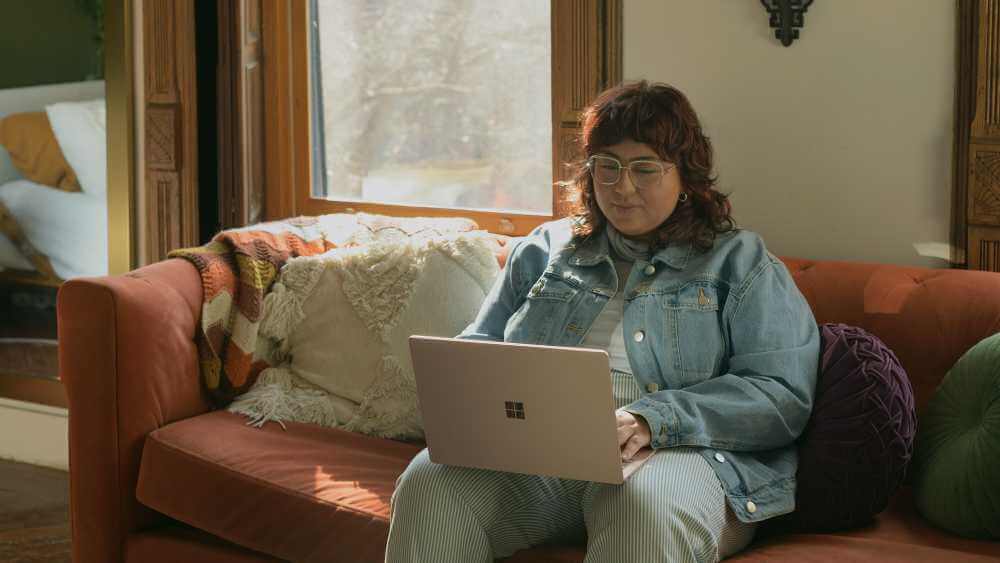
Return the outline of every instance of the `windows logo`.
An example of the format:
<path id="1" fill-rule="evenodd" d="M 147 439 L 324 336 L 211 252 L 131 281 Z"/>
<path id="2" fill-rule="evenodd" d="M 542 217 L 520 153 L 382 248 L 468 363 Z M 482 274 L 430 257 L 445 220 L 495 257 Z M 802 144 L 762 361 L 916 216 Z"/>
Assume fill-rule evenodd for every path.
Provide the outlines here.
<path id="1" fill-rule="evenodd" d="M 516 419 L 525 419 L 524 406 L 522 402 L 516 401 L 505 401 L 505 409 L 507 418 Z"/>

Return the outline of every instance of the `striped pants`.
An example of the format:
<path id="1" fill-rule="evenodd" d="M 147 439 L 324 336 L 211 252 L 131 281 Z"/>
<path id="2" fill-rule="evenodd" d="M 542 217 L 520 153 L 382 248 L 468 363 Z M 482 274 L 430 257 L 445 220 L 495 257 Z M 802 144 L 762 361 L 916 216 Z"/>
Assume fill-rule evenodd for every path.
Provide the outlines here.
<path id="1" fill-rule="evenodd" d="M 532 546 L 548 544 L 587 544 L 586 562 L 616 563 L 633 562 L 717 561 L 743 549 L 752 539 L 756 526 L 740 522 L 728 507 L 722 486 L 709 464 L 692 448 L 673 448 L 661 451 L 621 485 L 615 485 L 444 465 L 431 462 L 425 449 L 414 458 L 398 480 L 391 502 L 391 520 L 386 552 L 387 563 L 418 562 L 491 562 Z M 614 394 L 619 407 L 634 401 L 643 393 L 630 374 L 613 373 Z"/>

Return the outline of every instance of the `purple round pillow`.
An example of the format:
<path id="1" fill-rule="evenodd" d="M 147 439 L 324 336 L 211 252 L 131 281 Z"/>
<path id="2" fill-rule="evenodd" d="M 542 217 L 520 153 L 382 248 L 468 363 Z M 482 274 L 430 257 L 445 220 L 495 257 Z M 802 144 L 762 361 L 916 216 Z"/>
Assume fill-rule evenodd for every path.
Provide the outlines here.
<path id="1" fill-rule="evenodd" d="M 843 324 L 824 324 L 819 326 L 821 334 L 821 353 L 815 401 L 811 416 L 799 441 L 799 464 L 797 472 L 796 510 L 789 518 L 799 530 L 832 531 L 865 525 L 884 509 L 903 480 L 913 452 L 916 418 L 912 387 L 897 357 L 880 339 L 863 329 Z"/>

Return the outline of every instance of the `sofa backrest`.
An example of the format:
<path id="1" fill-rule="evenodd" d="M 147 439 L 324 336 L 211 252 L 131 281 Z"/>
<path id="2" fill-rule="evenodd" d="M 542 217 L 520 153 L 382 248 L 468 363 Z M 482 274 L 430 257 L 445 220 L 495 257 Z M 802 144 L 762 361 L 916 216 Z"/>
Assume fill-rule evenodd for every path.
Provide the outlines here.
<path id="1" fill-rule="evenodd" d="M 981 340 L 1000 331 L 1000 273 L 953 269 L 936 269 L 876 263 L 837 261 L 819 261 L 786 257 L 781 257 L 810 305 L 818 323 L 843 323 L 860 327 L 878 336 L 898 357 L 912 382 L 918 413 L 922 410 L 947 372 L 962 354 Z M 498 253 L 498 260 L 502 268 L 515 239 L 507 239 Z"/>
<path id="2" fill-rule="evenodd" d="M 1000 331 L 1000 274 L 996 273 L 953 269 L 936 269 L 882 264 L 782 258 L 811 307 L 818 323 L 843 323 L 860 327 L 876 335 L 894 351 L 905 369 L 913 386 L 918 413 L 923 408 L 946 373 L 963 353 L 980 340 Z"/>

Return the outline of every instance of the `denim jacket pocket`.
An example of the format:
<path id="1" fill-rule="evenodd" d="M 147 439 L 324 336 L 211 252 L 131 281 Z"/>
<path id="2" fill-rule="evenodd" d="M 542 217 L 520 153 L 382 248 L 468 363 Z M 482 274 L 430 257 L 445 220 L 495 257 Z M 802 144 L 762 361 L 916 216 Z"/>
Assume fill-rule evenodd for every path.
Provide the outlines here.
<path id="1" fill-rule="evenodd" d="M 562 323 L 572 308 L 572 302 L 582 290 L 578 282 L 574 279 L 564 277 L 553 271 L 546 271 L 530 288 L 522 305 L 509 319 L 505 330 L 504 341 L 524 343 L 547 343 L 553 327 L 558 323 Z"/>
<path id="2" fill-rule="evenodd" d="M 718 289 L 711 281 L 699 280 L 687 283 L 675 292 L 666 294 L 661 302 L 666 310 L 665 343 L 672 352 L 674 368 L 678 371 L 684 385 L 694 384 L 714 376 L 719 367 L 725 351 L 725 344 L 722 326 Z"/>
<path id="3" fill-rule="evenodd" d="M 529 290 L 527 296 L 528 300 L 539 300 L 565 302 L 571 301 L 580 288 L 579 281 L 571 277 L 561 276 L 557 273 L 553 271 L 546 271 L 532 286 Z"/>

